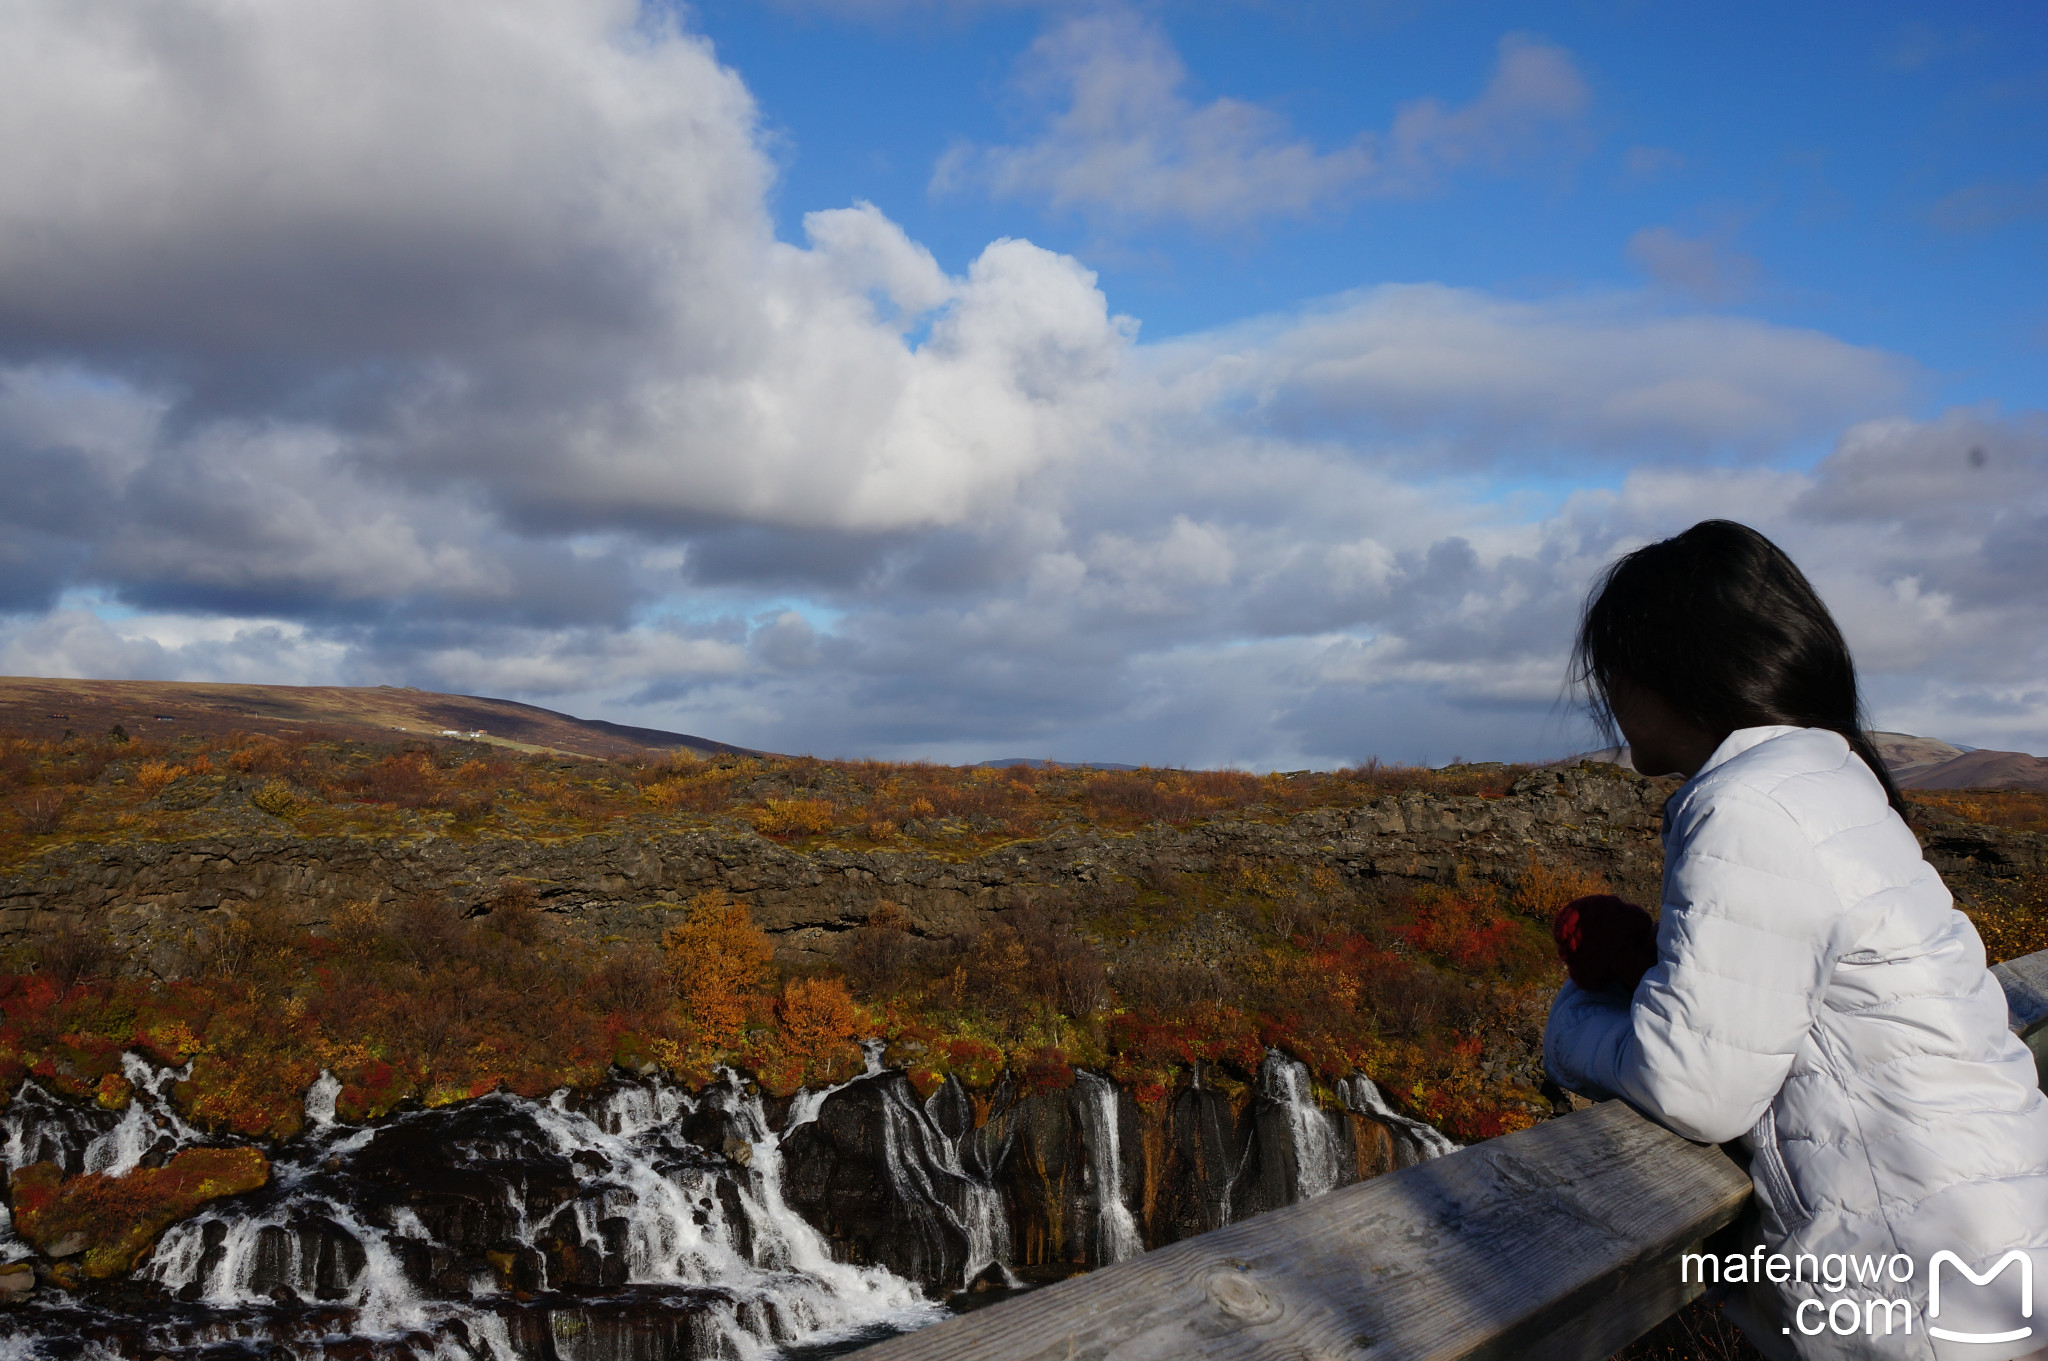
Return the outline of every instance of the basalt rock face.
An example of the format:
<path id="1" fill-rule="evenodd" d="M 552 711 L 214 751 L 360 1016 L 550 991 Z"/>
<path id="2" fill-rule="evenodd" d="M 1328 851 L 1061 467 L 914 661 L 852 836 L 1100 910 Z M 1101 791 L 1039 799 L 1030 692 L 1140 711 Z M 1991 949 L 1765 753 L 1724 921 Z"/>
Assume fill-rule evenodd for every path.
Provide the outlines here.
<path id="1" fill-rule="evenodd" d="M 857 1081 L 824 1098 L 815 1117 L 783 1137 L 787 1199 L 848 1261 L 880 1263 L 905 1274 L 958 1287 L 972 1282 L 995 1262 L 1031 1277 L 1099 1266 L 1448 1151 L 1453 1145 L 1432 1130 L 1387 1111 L 1375 1115 L 1347 1084 L 1333 1105 L 1318 1103 L 1302 1064 L 1272 1053 L 1254 1084 L 1188 1085 L 1149 1108 L 1100 1074 L 1078 1073 L 1071 1087 L 1023 1092 L 1007 1081 L 988 1094 L 969 1093 L 953 1078 L 921 1105 L 904 1077 L 895 1073 Z"/>
<path id="2" fill-rule="evenodd" d="M 724 888 L 748 904 L 756 920 L 795 954 L 831 953 L 836 934 L 863 922 L 884 898 L 902 906 L 920 935 L 972 931 L 983 913 L 1050 894 L 1084 901 L 1110 884 L 1261 861 L 1334 869 L 1347 880 L 1447 880 L 1461 873 L 1508 874 L 1537 858 L 1594 869 L 1625 890 L 1645 891 L 1659 872 L 1655 824 L 1667 787 L 1605 765 L 1532 772 L 1505 798 L 1390 795 L 1358 809 L 1320 809 L 1277 820 L 1225 818 L 1177 828 L 1157 823 L 1128 834 L 1068 830 L 965 857 L 924 850 L 791 849 L 736 822 L 649 836 L 601 835 L 555 841 L 508 838 L 305 838 L 283 832 L 186 841 L 116 840 L 56 847 L 0 877 L 0 937 L 53 924 L 65 913 L 105 923 L 145 958 L 165 958 L 170 943 L 217 911 L 273 911 L 296 925 L 319 926 L 345 902 L 438 895 L 465 906 L 485 903 L 509 881 L 527 882 L 568 929 L 594 937 L 658 939 L 674 906 L 705 888 Z"/>
<path id="3" fill-rule="evenodd" d="M 868 1074 L 831 1091 L 803 1093 L 782 1107 L 777 1131 L 754 1085 L 730 1073 L 698 1093 L 622 1074 L 599 1090 L 535 1101 L 502 1094 L 351 1127 L 333 1118 L 339 1084 L 325 1077 L 307 1097 L 308 1133 L 271 1148 L 272 1181 L 171 1226 L 127 1280 L 84 1283 L 0 1228 L 0 1259 L 34 1261 L 41 1286 L 27 1304 L 0 1309 L 0 1348 L 193 1361 L 230 1352 L 337 1361 L 368 1355 L 448 1361 L 622 1361 L 750 1355 L 767 1346 L 916 1326 L 942 1313 L 929 1300 L 1042 1280 L 1124 1259 L 1176 1238 L 1316 1194 L 1451 1146 L 1433 1131 L 1390 1112 L 1363 1076 L 1317 1096 L 1302 1064 L 1273 1052 L 1250 1084 L 1215 1075 L 1149 1108 L 1102 1075 L 1078 1071 L 1068 1087 L 971 1091 L 952 1081 L 922 1102 L 905 1074 L 880 1068 L 878 1045 Z M 0 1118 L 0 1161 L 40 1160 L 117 1175 L 207 1138 L 179 1120 L 167 1090 L 180 1076 L 128 1058 L 137 1100 L 122 1114 L 69 1104 L 28 1081 Z"/>

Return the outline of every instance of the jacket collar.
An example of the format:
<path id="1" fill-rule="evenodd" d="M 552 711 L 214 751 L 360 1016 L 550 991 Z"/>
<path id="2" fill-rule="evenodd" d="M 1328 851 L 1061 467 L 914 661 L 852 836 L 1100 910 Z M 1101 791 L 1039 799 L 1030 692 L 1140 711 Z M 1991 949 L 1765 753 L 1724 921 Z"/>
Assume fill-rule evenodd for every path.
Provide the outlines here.
<path id="1" fill-rule="evenodd" d="M 1799 727 L 1788 725 L 1772 725 L 1738 729 L 1730 733 L 1695 774 L 1691 780 L 1696 780 L 1721 764 L 1765 742 L 1782 735 L 1800 731 Z"/>

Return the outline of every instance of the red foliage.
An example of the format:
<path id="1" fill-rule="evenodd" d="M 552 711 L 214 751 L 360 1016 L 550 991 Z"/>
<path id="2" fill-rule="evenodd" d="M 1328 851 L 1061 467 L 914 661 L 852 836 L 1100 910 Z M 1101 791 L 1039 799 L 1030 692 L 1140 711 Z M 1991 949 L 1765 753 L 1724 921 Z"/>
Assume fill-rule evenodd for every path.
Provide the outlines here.
<path id="1" fill-rule="evenodd" d="M 1057 1047 L 1047 1046 L 1029 1052 L 1025 1055 L 1018 1075 L 1020 1096 L 1027 1096 L 1042 1092 L 1062 1091 L 1072 1087 L 1075 1081 L 1074 1069 L 1066 1054 Z"/>
<path id="2" fill-rule="evenodd" d="M 1403 937 L 1420 951 L 1446 960 L 1461 969 L 1491 968 L 1499 964 L 1516 931 L 1514 923 L 1500 912 L 1491 895 L 1426 888 L 1414 897 L 1414 921 L 1402 931 Z"/>

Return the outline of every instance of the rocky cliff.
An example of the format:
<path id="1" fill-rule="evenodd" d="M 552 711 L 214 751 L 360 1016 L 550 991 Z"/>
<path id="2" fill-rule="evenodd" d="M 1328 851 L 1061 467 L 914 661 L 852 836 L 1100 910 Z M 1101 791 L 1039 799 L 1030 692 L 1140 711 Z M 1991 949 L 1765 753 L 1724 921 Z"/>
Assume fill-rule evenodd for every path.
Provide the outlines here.
<path id="1" fill-rule="evenodd" d="M 1318 1094 L 1299 1062 L 1270 1053 L 1248 1082 L 1213 1073 L 1148 1106 L 1097 1073 L 1077 1072 L 1068 1086 L 1026 1092 L 1008 1080 L 978 1092 L 954 1079 L 922 1101 L 901 1072 L 884 1069 L 875 1045 L 864 1077 L 778 1102 L 730 1071 L 695 1093 L 658 1078 L 617 1073 L 599 1089 L 533 1100 L 502 1094 L 353 1127 L 334 1118 L 335 1080 L 323 1077 L 307 1095 L 307 1133 L 269 1148 L 273 1173 L 261 1189 L 217 1202 L 166 1231 L 131 1274 L 98 1281 L 79 1273 L 80 1242 L 25 1242 L 0 1229 L 0 1285 L 15 1308 L 0 1311 L 0 1336 L 16 1347 L 130 1357 L 195 1358 L 251 1349 L 309 1358 L 416 1357 L 574 1361 L 716 1357 L 918 1326 L 944 1313 L 942 1304 L 1058 1278 L 1449 1150 L 1442 1135 L 1391 1113 L 1363 1075 Z M 0 1118 L 7 1169 L 121 1176 L 209 1142 L 164 1097 L 180 1074 L 129 1058 L 134 1097 L 120 1112 L 61 1101 L 30 1080 Z"/>

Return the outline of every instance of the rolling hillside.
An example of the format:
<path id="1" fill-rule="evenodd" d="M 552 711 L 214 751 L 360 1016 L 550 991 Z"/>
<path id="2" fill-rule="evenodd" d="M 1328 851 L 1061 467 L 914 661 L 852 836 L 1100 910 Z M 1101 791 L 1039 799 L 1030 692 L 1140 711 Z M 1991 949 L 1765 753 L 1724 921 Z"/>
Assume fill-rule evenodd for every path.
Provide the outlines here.
<path id="1" fill-rule="evenodd" d="M 651 752 L 685 751 L 700 754 L 753 754 L 747 749 L 691 735 L 580 718 L 508 700 L 389 687 L 305 687 L 265 685 L 0 677 L 0 728 L 43 737 L 59 737 L 67 730 L 98 736 L 117 724 L 133 735 L 254 733 L 274 736 L 316 730 L 364 741 L 391 741 L 397 733 L 428 736 L 460 736 L 526 752 L 543 751 L 595 758 L 642 757 Z"/>

